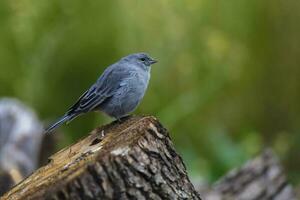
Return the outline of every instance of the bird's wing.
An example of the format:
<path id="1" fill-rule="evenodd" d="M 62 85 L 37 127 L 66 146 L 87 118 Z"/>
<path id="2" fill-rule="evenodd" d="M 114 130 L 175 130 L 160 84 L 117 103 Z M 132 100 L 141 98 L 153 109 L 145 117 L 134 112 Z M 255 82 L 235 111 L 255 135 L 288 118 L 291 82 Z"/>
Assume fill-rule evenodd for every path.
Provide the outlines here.
<path id="1" fill-rule="evenodd" d="M 90 89 L 87 90 L 77 101 L 68 111 L 68 113 L 79 113 L 77 114 L 84 113 L 90 111 L 94 109 L 102 103 L 108 98 L 114 95 L 117 90 L 120 86 L 120 84 L 124 78 L 128 76 L 129 72 L 119 67 L 112 66 L 108 68 L 107 68 L 97 81 L 96 83 L 92 85 Z"/>

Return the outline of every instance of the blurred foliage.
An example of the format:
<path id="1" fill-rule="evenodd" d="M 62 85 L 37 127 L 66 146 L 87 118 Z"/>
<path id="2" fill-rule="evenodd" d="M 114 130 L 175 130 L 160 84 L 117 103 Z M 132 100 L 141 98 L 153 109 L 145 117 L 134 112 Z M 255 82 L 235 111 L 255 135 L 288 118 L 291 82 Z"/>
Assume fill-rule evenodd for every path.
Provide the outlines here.
<path id="1" fill-rule="evenodd" d="M 97 78 L 107 66 L 127 54 L 141 51 L 148 52 L 160 62 L 152 68 L 152 79 L 146 95 L 135 114 L 149 114 L 157 116 L 170 131 L 174 142 L 181 153 L 194 180 L 213 181 L 229 169 L 240 164 L 266 146 L 272 146 L 283 160 L 292 180 L 299 181 L 300 155 L 300 65 L 300 2 L 296 0 L 263 0 L 232 0 L 226 1 L 192 0 L 188 1 L 176 0 L 130 1 L 58 0 L 1 0 L 0 5 L 0 96 L 15 96 L 34 108 L 47 125 L 61 115 Z M 92 113 L 74 120 L 71 124 L 60 129 L 67 136 L 60 146 L 74 141 L 99 125 L 111 121 L 107 116 Z"/>

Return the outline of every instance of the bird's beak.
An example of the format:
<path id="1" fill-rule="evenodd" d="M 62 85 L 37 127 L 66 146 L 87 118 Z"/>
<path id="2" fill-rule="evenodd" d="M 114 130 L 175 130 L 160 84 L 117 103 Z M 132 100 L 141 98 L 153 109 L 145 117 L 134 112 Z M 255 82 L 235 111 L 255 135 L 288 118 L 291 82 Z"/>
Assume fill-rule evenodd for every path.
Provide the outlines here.
<path id="1" fill-rule="evenodd" d="M 158 62 L 159 61 L 153 59 L 149 61 L 151 65 L 154 64 Z"/>

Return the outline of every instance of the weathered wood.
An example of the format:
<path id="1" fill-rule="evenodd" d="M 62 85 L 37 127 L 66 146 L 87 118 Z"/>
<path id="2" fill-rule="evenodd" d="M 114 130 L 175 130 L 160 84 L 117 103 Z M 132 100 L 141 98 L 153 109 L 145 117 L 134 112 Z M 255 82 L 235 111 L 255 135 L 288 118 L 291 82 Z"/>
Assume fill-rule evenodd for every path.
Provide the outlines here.
<path id="1" fill-rule="evenodd" d="M 189 180 L 182 160 L 175 150 L 167 132 L 155 118 L 151 117 L 132 117 L 125 120 L 121 123 L 115 122 L 111 124 L 97 129 L 91 132 L 90 135 L 73 145 L 60 151 L 52 156 L 48 164 L 38 170 L 2 197 L 2 199 L 14 199 L 18 200 L 31 199 L 71 199 L 75 200 L 88 199 L 180 199 L 201 199 Z"/>
<path id="2" fill-rule="evenodd" d="M 200 190 L 205 200 L 296 200 L 295 194 L 291 185 L 287 181 L 282 168 L 276 156 L 269 150 L 265 150 L 261 155 L 256 158 L 252 160 L 247 162 L 243 167 L 231 171 L 217 182 L 213 187 L 205 192 L 204 190 Z"/>

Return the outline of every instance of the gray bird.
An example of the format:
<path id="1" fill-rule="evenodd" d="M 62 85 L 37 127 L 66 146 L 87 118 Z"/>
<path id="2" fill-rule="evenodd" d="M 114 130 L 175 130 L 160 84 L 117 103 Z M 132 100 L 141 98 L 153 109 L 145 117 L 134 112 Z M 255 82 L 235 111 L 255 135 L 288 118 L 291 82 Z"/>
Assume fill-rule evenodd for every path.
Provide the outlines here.
<path id="1" fill-rule="evenodd" d="M 151 65 L 158 62 L 145 53 L 135 53 L 122 58 L 117 62 L 109 66 L 98 79 L 77 101 L 60 119 L 48 128 L 47 127 L 46 132 L 50 132 L 64 123 L 69 122 L 79 115 L 92 111 L 101 111 L 118 120 L 126 116 L 136 108 L 142 99 L 149 83 L 150 75 Z"/>

